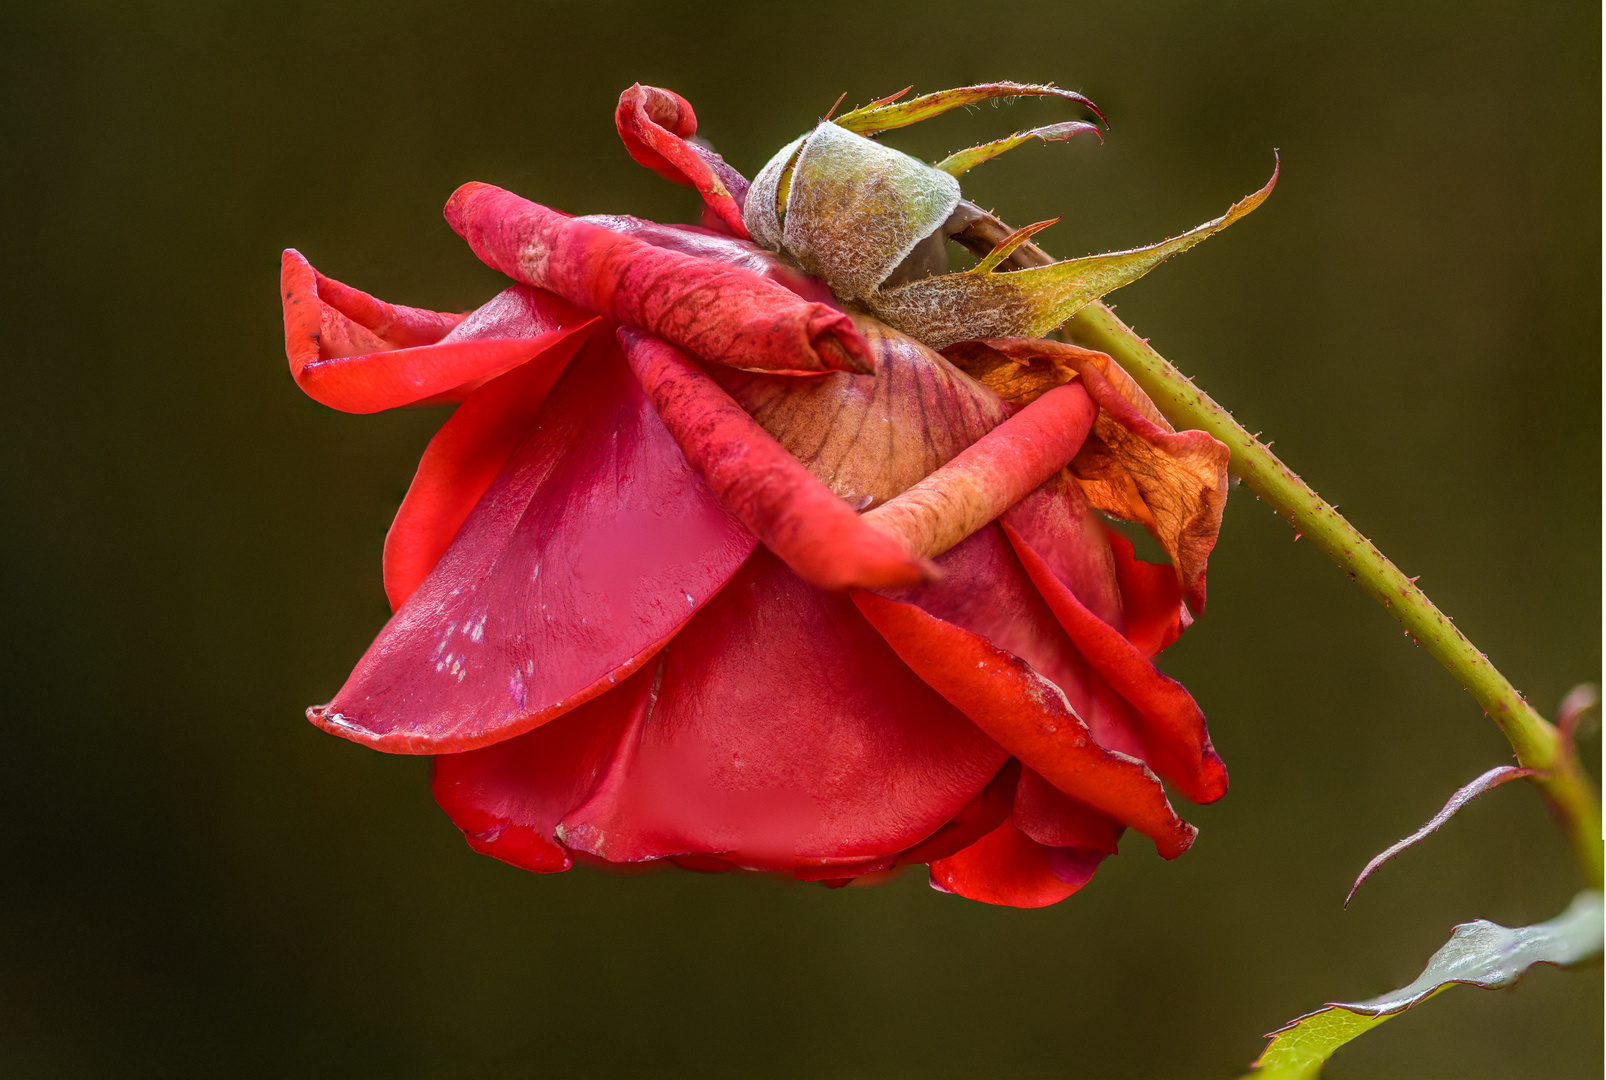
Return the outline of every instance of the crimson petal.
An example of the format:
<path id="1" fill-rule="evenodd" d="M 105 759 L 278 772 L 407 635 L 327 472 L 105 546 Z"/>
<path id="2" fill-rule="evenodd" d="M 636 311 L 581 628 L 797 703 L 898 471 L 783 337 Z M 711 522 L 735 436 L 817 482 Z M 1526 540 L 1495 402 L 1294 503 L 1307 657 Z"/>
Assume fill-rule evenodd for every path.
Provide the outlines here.
<path id="1" fill-rule="evenodd" d="M 645 662 L 733 575 L 755 545 L 751 536 L 726 512 L 677 448 L 611 342 L 565 372 L 537 416 L 534 428 L 487 491 L 434 571 L 381 631 L 333 702 L 309 711 L 309 720 L 334 733 L 394 753 L 447 753 L 488 745 L 529 730 L 601 693 Z"/>
<path id="2" fill-rule="evenodd" d="M 585 220 L 572 218 L 488 184 L 468 183 L 459 188 L 446 203 L 445 217 L 484 262 L 519 281 L 552 291 L 585 308 L 672 341 L 708 361 L 746 369 L 808 375 L 837 370 L 868 371 L 867 347 L 848 315 L 829 305 L 806 301 L 785 288 L 746 270 L 647 243 Z"/>
<path id="3" fill-rule="evenodd" d="M 574 859 L 555 839 L 555 830 L 562 817 L 585 801 L 635 728 L 652 689 L 654 669 L 649 665 L 609 692 L 532 731 L 481 749 L 435 757 L 431 787 L 438 803 L 463 832 L 472 849 L 530 871 L 553 872 L 568 870 Z"/>
<path id="4" fill-rule="evenodd" d="M 913 584 L 927 574 L 920 563 L 910 558 L 898 541 L 875 528 L 821 483 L 684 353 L 669 344 L 627 328 L 619 332 L 630 366 L 683 452 L 735 516 L 804 579 L 824 588 L 879 587 Z"/>
<path id="5" fill-rule="evenodd" d="M 293 378 L 304 392 L 326 406 L 354 413 L 368 413 L 433 399 L 454 400 L 485 381 L 562 344 L 595 320 L 554 295 L 531 289 L 508 290 L 471 315 L 453 315 L 388 304 L 318 273 L 298 252 L 288 248 L 282 256 L 281 279 L 287 354 Z"/>
<path id="6" fill-rule="evenodd" d="M 450 545 L 465 520 L 520 443 L 526 438 L 549 391 L 587 336 L 573 333 L 535 359 L 494 379 L 472 393 L 437 432 L 422 455 L 413 480 L 386 537 L 383 558 L 383 579 L 392 610 L 398 610 L 428 575 Z M 505 293 L 537 293 L 528 286 L 517 286 Z"/>
<path id="7" fill-rule="evenodd" d="M 742 216 L 742 203 L 749 183 L 712 151 L 689 140 L 696 134 L 697 120 L 689 102 L 670 91 L 637 83 L 622 93 L 616 111 L 616 127 L 631 157 L 667 180 L 698 189 L 708 207 L 737 238 L 749 239 Z"/>
<path id="8" fill-rule="evenodd" d="M 1150 563 L 1136 558 L 1134 544 L 1114 529 L 1106 529 L 1110 548 L 1114 556 L 1116 577 L 1119 582 L 1123 615 L 1121 626 L 1124 636 L 1146 656 L 1151 658 L 1172 644 L 1193 621 L 1183 601 L 1182 590 L 1176 574 L 1170 565 Z"/>
<path id="9" fill-rule="evenodd" d="M 1090 881 L 1104 853 L 1075 848 L 1053 848 L 1038 843 L 1017 829 L 1011 821 L 1005 821 L 990 833 L 953 856 L 932 862 L 930 871 L 933 887 L 985 903 L 1022 908 L 1042 908 L 1064 900 Z"/>
<path id="10" fill-rule="evenodd" d="M 1196 702 L 1181 684 L 1159 672 L 1138 648 L 1088 609 L 1055 575 L 1043 559 L 1005 522 L 1003 528 L 1028 574 L 1078 649 L 1140 714 L 1147 762 L 1194 801 L 1204 803 L 1221 798 L 1227 791 L 1227 773 L 1208 736 L 1205 720 Z"/>
<path id="11" fill-rule="evenodd" d="M 853 876 L 934 833 L 970 803 L 1003 764 L 1007 754 L 903 665 L 846 597 L 809 586 L 761 547 L 725 589 L 660 654 L 661 680 L 637 744 L 622 757 L 588 803 L 563 819 L 564 845 L 615 861 L 635 861 L 688 853 L 715 854 L 749 868 L 794 872 L 803 867 L 836 867 L 828 877 Z"/>
<path id="12" fill-rule="evenodd" d="M 981 636 L 934 617 L 913 604 L 896 601 L 871 593 L 855 592 L 853 601 L 909 667 L 997 742 L 1063 792 L 1151 837 L 1163 858 L 1175 858 L 1190 846 L 1198 830 L 1180 819 L 1167 800 L 1157 777 L 1138 759 L 1097 745 L 1084 722 L 1070 708 L 1062 692 L 1018 656 L 999 648 Z"/>

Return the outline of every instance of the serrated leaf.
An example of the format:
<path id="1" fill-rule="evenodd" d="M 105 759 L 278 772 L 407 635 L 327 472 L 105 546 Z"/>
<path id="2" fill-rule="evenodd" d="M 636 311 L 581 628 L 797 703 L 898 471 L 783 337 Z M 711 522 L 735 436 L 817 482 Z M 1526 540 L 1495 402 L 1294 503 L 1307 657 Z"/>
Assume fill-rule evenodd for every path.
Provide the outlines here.
<path id="1" fill-rule="evenodd" d="M 1482 919 L 1456 926 L 1448 943 L 1434 954 L 1421 976 L 1405 987 L 1365 1002 L 1329 1004 L 1322 1009 L 1299 1018 L 1268 1036 L 1270 1043 L 1243 1080 L 1313 1080 L 1334 1051 L 1371 1028 L 1457 983 L 1493 989 L 1511 985 L 1533 964 L 1570 965 L 1589 958 L 1602 951 L 1603 907 L 1600 892 L 1584 891 L 1555 919 L 1528 927 L 1508 928 Z"/>

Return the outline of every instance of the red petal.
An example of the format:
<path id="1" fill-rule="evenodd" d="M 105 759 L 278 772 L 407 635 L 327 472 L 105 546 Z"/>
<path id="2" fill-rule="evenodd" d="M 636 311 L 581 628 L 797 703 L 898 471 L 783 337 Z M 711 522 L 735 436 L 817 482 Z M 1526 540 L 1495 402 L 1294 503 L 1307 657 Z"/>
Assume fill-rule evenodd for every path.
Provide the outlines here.
<path id="1" fill-rule="evenodd" d="M 848 504 L 823 485 L 682 352 L 667 343 L 624 328 L 619 335 L 632 369 L 685 455 L 736 517 L 799 575 L 822 588 L 881 587 L 915 583 L 925 574 L 920 564 L 909 557 L 895 539 L 869 526 Z"/>
<path id="2" fill-rule="evenodd" d="M 1136 714 L 1078 652 L 1033 583 L 997 524 L 984 528 L 935 561 L 940 575 L 934 583 L 909 589 L 881 592 L 888 599 L 914 604 L 929 615 L 986 639 L 990 644 L 1025 661 L 1034 672 L 1050 680 L 1064 692 L 1071 710 L 1086 723 L 1097 745 L 1142 759 L 1146 751 L 1137 733 Z"/>
<path id="3" fill-rule="evenodd" d="M 564 818 L 564 844 L 619 862 L 691 853 L 716 854 L 749 868 L 793 871 L 800 866 L 835 866 L 840 877 L 858 874 L 866 862 L 893 856 L 930 835 L 964 808 L 996 773 L 1007 755 L 904 666 L 845 597 L 814 588 L 793 575 L 771 554 L 759 548 L 738 575 L 660 654 L 661 682 L 633 755 L 622 759 L 588 804 Z"/>
<path id="4" fill-rule="evenodd" d="M 1040 908 L 1060 902 L 1076 892 L 1091 879 L 1103 854 L 1074 848 L 1051 848 L 1037 843 L 1006 821 L 980 840 L 951 857 L 933 862 L 929 868 L 934 887 L 985 903 L 1022 908 Z"/>
<path id="5" fill-rule="evenodd" d="M 1123 596 L 1118 581 L 1119 566 L 1111 549 L 1110 535 L 1100 515 L 1091 507 L 1080 486 L 1063 471 L 1009 509 L 1001 518 L 1022 536 L 1084 604 L 1112 626 L 1123 627 Z"/>
<path id="6" fill-rule="evenodd" d="M 952 855 L 974 843 L 1010 817 L 1021 770 L 1018 760 L 1010 758 L 982 791 L 945 825 L 925 840 L 899 855 L 896 860 L 899 865 L 926 863 Z"/>
<path id="7" fill-rule="evenodd" d="M 1137 647 L 1087 609 L 1040 558 L 1006 522 L 1003 527 L 1028 574 L 1080 652 L 1140 714 L 1147 762 L 1196 802 L 1211 802 L 1225 795 L 1227 788 L 1226 770 L 1210 742 L 1201 710 L 1182 685 L 1159 672 Z"/>
<path id="8" fill-rule="evenodd" d="M 1109 855 L 1116 854 L 1123 827 L 1115 820 L 1090 808 L 1059 791 L 1032 769 L 1022 769 L 1014 797 L 1011 819 L 1017 829 L 1036 842 L 1051 848 L 1077 848 Z"/>
<path id="9" fill-rule="evenodd" d="M 1165 564 L 1156 564 L 1136 559 L 1133 543 L 1114 529 L 1106 529 L 1110 548 L 1113 552 L 1123 611 L 1122 629 L 1125 637 L 1146 656 L 1153 657 L 1173 643 L 1193 621 L 1183 602 L 1181 587 L 1172 566 Z"/>
<path id="10" fill-rule="evenodd" d="M 818 374 L 834 370 L 868 371 L 866 346 L 848 315 L 828 305 L 808 302 L 783 287 L 747 271 L 656 246 L 587 221 L 568 217 L 488 184 L 469 183 L 453 194 L 445 208 L 446 218 L 485 263 L 516 279 L 557 293 L 576 304 L 680 345 L 707 361 L 741 368 L 795 374 Z"/>
<path id="11" fill-rule="evenodd" d="M 852 593 L 853 600 L 906 664 L 1007 750 L 1067 794 L 1153 838 L 1162 857 L 1174 858 L 1189 847 L 1197 831 L 1177 817 L 1154 774 L 1138 760 L 1100 747 L 1057 688 L 1018 657 L 997 647 L 978 635 L 934 617 L 915 606 L 868 593 Z"/>
<path id="12" fill-rule="evenodd" d="M 385 588 L 393 611 L 400 608 L 433 569 L 476 504 L 531 429 L 548 392 L 587 337 L 571 333 L 536 358 L 496 378 L 471 394 L 438 431 L 422 455 L 417 471 L 385 540 L 383 568 Z M 525 285 L 514 289 L 536 293 Z M 611 350 L 611 341 L 601 347 Z"/>
<path id="13" fill-rule="evenodd" d="M 892 500 L 866 513 L 865 520 L 902 540 L 906 550 L 923 558 L 942 553 L 1004 512 L 1065 467 L 1080 448 L 1097 412 L 1085 390 L 1074 382 L 1054 388 L 987 433 L 953 459 Z"/>
<path id="14" fill-rule="evenodd" d="M 689 141 L 698 127 L 691 104 L 671 91 L 636 84 L 622 93 L 616 110 L 616 127 L 632 158 L 669 181 L 696 188 L 707 204 L 738 238 L 748 239 L 739 200 L 746 196 L 747 181 L 712 151 Z"/>
<path id="15" fill-rule="evenodd" d="M 627 739 L 633 739 L 652 687 L 652 670 L 639 671 L 613 690 L 528 733 L 478 750 L 438 756 L 434 760 L 432 787 L 437 802 L 461 829 L 472 849 L 530 871 L 555 872 L 568 869 L 574 860 L 555 838 L 555 829 L 562 817 L 586 800 Z"/>
<path id="16" fill-rule="evenodd" d="M 821 280 L 803 271 L 793 262 L 750 241 L 697 226 L 659 223 L 627 215 L 588 215 L 572 219 L 577 222 L 593 224 L 612 232 L 627 236 L 653 246 L 746 270 L 780 285 L 803 299 L 835 307 L 836 301 L 828 286 Z"/>
<path id="17" fill-rule="evenodd" d="M 595 320 L 556 297 L 530 289 L 508 290 L 470 316 L 445 314 L 387 304 L 318 273 L 297 251 L 283 252 L 281 278 L 287 352 L 293 377 L 306 394 L 329 407 L 356 413 L 368 413 L 435 398 L 479 384 L 557 345 Z"/>
<path id="18" fill-rule="evenodd" d="M 732 576 L 755 544 L 687 463 L 612 345 L 569 367 L 543 406 L 531 433 L 481 499 L 438 566 L 379 634 L 333 702 L 308 714 L 324 729 L 392 753 L 449 753 L 488 745 L 529 730 L 601 693 L 641 665 Z"/>

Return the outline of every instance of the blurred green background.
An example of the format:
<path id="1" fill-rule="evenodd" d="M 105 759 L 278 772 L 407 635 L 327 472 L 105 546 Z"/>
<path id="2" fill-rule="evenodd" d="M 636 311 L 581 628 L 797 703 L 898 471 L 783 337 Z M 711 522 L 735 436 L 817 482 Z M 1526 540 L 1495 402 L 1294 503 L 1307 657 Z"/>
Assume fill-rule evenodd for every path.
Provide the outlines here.
<path id="1" fill-rule="evenodd" d="M 1242 488 L 1234 493 L 1212 568 L 1210 612 L 1165 659 L 1203 704 L 1234 782 L 1228 799 L 1186 812 L 1203 830 L 1191 853 L 1169 865 L 1133 837 L 1081 895 L 1045 912 L 994 909 L 930 891 L 917 873 L 878 889 L 836 891 L 746 877 L 529 875 L 471 853 L 427 793 L 425 761 L 368 752 L 310 728 L 301 710 L 330 696 L 386 616 L 378 566 L 383 533 L 441 412 L 339 415 L 304 399 L 286 373 L 276 283 L 279 249 L 296 245 L 327 273 L 393 301 L 461 311 L 502 287 L 443 223 L 439 207 L 459 182 L 484 179 L 563 209 L 691 220 L 695 199 L 630 162 L 611 125 L 616 95 L 635 80 L 674 88 L 695 103 L 705 136 L 748 175 L 832 103 L 987 79 L 1052 80 L 1088 92 L 1112 120 L 1107 140 L 1024 148 L 966 177 L 967 194 L 1018 224 L 1063 213 L 1044 245 L 1065 256 L 1152 241 L 1212 216 L 1263 182 L 1279 147 L 1284 178 L 1264 209 L 1117 297 L 1121 313 L 1256 430 L 1423 585 L 1543 711 L 1600 668 L 1600 23 L 1594 4 L 1056 4 L 39 3 L 10 9 L 0 30 L 0 190 L 4 190 L 3 687 L 7 744 L 0 765 L 0 1070 L 5 1076 L 1102 1077 L 1232 1078 L 1259 1051 L 1261 1034 L 1328 999 L 1368 997 L 1411 979 L 1455 922 L 1481 916 L 1514 925 L 1555 915 L 1579 884 L 1535 791 L 1501 788 L 1374 878 L 1346 914 L 1339 903 L 1360 865 L 1510 751 L 1468 696 L 1370 600 Z M 1451 992 L 1341 1051 L 1331 1077 L 1600 1077 L 1603 981 L 1598 967 L 1536 971 L 1512 993 Z M 927 158 L 1073 111 L 1027 101 L 940 119 L 888 140 Z"/>

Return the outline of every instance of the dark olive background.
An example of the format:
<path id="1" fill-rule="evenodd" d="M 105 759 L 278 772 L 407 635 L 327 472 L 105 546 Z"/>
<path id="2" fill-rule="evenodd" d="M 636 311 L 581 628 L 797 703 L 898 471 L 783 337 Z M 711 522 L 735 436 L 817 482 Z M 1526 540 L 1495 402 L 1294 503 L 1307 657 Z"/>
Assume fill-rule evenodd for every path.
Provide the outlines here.
<path id="1" fill-rule="evenodd" d="M 690 220 L 695 198 L 631 163 L 613 133 L 612 103 L 635 80 L 676 88 L 696 105 L 705 135 L 748 175 L 834 101 L 990 79 L 1055 80 L 1091 94 L 1113 122 L 1107 141 L 1025 148 L 966 177 L 967 193 L 1017 223 L 1064 214 L 1044 244 L 1067 256 L 1148 242 L 1213 216 L 1263 181 L 1280 147 L 1284 178 L 1264 209 L 1119 296 L 1120 310 L 1379 541 L 1543 710 L 1600 669 L 1599 13 L 1591 4 L 322 4 L 118 4 L 19 4 L 0 28 L 4 267 L 4 750 L 0 763 L 0 1072 L 7 1076 L 1235 1077 L 1277 1024 L 1330 998 L 1371 996 L 1413 977 L 1453 923 L 1480 916 L 1515 925 L 1553 916 L 1580 884 L 1535 792 L 1504 787 L 1376 877 L 1346 914 L 1339 902 L 1361 864 L 1510 751 L 1465 693 L 1372 602 L 1242 488 L 1234 492 L 1211 571 L 1211 611 L 1165 659 L 1204 705 L 1234 781 L 1229 798 L 1188 812 L 1203 834 L 1174 864 L 1134 837 L 1083 893 L 1045 912 L 1004 911 L 937 894 L 914 873 L 885 888 L 837 891 L 749 877 L 528 875 L 471 853 L 428 796 L 425 760 L 382 756 L 315 731 L 301 710 L 330 696 L 386 615 L 378 572 L 382 535 L 441 412 L 339 415 L 304 399 L 286 375 L 276 285 L 279 249 L 294 244 L 326 272 L 396 302 L 461 311 L 501 287 L 441 220 L 440 205 L 460 181 L 489 180 L 564 209 Z M 1602 998 L 1600 967 L 1536 971 L 1513 993 L 1451 992 L 1340 1052 L 1332 1077 L 1599 1077 Z M 927 157 L 1075 111 L 1027 101 L 940 119 L 888 141 Z"/>

